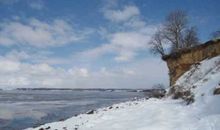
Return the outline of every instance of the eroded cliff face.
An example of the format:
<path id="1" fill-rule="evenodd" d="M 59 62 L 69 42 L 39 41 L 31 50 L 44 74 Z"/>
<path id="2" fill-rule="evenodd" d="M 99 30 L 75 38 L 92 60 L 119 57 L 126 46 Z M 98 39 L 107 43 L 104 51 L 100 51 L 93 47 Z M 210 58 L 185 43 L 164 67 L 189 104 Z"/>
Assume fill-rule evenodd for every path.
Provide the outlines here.
<path id="1" fill-rule="evenodd" d="M 170 83 L 171 86 L 175 84 L 176 80 L 187 71 L 189 70 L 192 65 L 196 65 L 195 66 L 199 64 L 199 62 L 205 59 L 214 57 L 220 55 L 220 39 L 213 41 L 209 41 L 205 43 L 195 47 L 187 49 L 181 50 L 179 52 L 173 53 L 169 55 L 163 57 L 163 60 L 165 60 L 169 69 Z"/>

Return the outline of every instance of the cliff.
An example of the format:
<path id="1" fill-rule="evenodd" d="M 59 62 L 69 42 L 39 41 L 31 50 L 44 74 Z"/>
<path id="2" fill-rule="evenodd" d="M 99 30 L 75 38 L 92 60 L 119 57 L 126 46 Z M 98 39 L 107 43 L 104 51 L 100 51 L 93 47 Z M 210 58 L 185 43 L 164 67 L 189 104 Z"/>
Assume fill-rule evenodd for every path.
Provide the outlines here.
<path id="1" fill-rule="evenodd" d="M 175 84 L 176 80 L 187 71 L 189 70 L 192 65 L 198 65 L 199 63 L 200 62 L 206 59 L 207 59 L 220 55 L 220 39 L 216 39 L 218 40 L 212 40 L 200 45 L 190 48 L 179 50 L 179 51 L 163 57 L 161 58 L 166 62 L 169 69 L 170 83 L 171 86 Z"/>

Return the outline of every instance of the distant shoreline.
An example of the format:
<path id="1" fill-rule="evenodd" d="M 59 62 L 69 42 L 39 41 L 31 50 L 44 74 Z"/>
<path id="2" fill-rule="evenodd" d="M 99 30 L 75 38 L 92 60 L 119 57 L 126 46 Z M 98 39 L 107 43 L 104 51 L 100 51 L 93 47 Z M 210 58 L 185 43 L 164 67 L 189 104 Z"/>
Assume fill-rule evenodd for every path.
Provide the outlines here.
<path id="1" fill-rule="evenodd" d="M 150 92 L 155 90 L 159 90 L 157 89 L 121 89 L 107 88 L 108 89 L 102 88 L 17 88 L 12 90 L 20 90 L 24 91 L 35 90 L 64 90 L 79 91 L 110 91 L 108 92 L 119 91 L 134 92 Z"/>

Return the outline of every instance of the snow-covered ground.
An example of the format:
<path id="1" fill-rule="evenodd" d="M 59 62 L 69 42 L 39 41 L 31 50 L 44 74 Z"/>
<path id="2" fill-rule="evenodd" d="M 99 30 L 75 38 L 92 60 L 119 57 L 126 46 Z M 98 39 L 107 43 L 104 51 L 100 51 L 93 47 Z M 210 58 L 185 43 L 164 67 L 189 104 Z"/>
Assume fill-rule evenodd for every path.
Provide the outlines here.
<path id="1" fill-rule="evenodd" d="M 66 120 L 47 124 L 46 124 L 34 129 L 39 130 L 40 128 L 53 130 L 57 129 L 58 130 L 220 130 L 220 95 L 213 95 L 214 89 L 219 86 L 220 80 L 220 56 L 204 61 L 199 65 L 192 67 L 190 71 L 189 71 L 179 78 L 176 84 L 182 86 L 189 88 L 193 86 L 192 90 L 195 96 L 195 102 L 187 106 L 183 100 L 174 100 L 169 97 L 161 99 L 144 99 L 117 104 L 107 108 L 101 108 L 95 111 L 91 111 L 92 114 L 82 114 L 75 117 L 70 118 Z M 30 128 L 27 130 L 31 130 L 34 128 Z"/>

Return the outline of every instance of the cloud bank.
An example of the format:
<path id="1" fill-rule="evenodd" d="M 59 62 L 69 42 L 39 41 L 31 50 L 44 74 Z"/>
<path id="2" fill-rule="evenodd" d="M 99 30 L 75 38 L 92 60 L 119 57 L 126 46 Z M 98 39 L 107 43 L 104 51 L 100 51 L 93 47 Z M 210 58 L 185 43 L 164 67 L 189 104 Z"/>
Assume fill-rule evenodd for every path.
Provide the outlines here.
<path id="1" fill-rule="evenodd" d="M 167 74 L 167 69 L 164 63 L 156 59 L 147 59 L 141 60 L 135 63 L 133 63 L 123 67 L 112 68 L 110 69 L 103 67 L 96 71 L 87 69 L 88 68 L 83 68 L 73 67 L 68 69 L 64 69 L 59 67 L 54 67 L 50 65 L 46 64 L 33 64 L 16 61 L 6 59 L 2 56 L 0 59 L 0 88 L 7 89 L 11 89 L 19 87 L 27 87 L 34 88 L 38 87 L 45 88 L 151 88 L 153 84 L 162 82 L 166 82 L 167 79 L 162 78 Z M 157 66 L 154 65 L 157 64 Z"/>
<path id="2" fill-rule="evenodd" d="M 71 24 L 65 21 L 60 19 L 56 19 L 50 22 L 43 22 L 35 18 L 30 18 L 32 19 L 27 20 L 27 22 L 23 22 L 15 20 L 16 21 L 8 21 L 0 23 L 0 44 L 2 45 L 9 46 L 17 44 L 23 45 L 27 45 L 37 47 L 42 47 L 61 46 L 67 44 L 74 43 L 83 40 L 86 36 L 88 32 L 85 30 L 81 31 L 77 31 L 77 29 L 74 29 Z"/>

